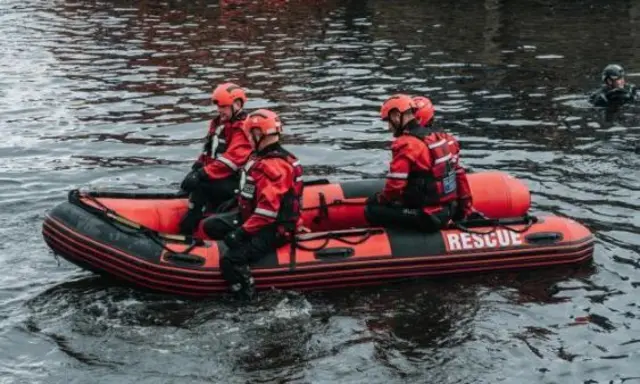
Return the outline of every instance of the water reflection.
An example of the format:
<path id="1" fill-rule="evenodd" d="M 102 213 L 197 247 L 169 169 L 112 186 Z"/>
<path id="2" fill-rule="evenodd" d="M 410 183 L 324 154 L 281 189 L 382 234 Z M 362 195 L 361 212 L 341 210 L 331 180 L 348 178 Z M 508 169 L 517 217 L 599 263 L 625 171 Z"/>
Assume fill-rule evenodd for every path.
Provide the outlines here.
<path id="1" fill-rule="evenodd" d="M 222 1 L 217 6 L 195 1 L 186 6 L 170 2 L 144 2 L 135 10 L 117 2 L 112 9 L 101 3 L 84 2 L 69 4 L 60 15 L 94 25 L 90 45 L 96 48 L 70 54 L 81 57 L 73 62 L 89 66 L 88 72 L 104 71 L 105 76 L 88 91 L 123 96 L 103 97 L 86 104 L 104 104 L 102 113 L 82 113 L 79 119 L 86 123 L 143 123 L 176 124 L 209 119 L 208 93 L 215 83 L 228 80 L 240 82 L 250 90 L 249 108 L 266 107 L 276 108 L 288 122 L 292 131 L 304 129 L 310 143 L 324 130 L 357 125 L 366 128 L 376 124 L 375 113 L 382 99 L 390 92 L 401 91 L 429 95 L 436 102 L 440 120 L 462 136 L 490 127 L 494 138 L 510 139 L 515 137 L 546 146 L 553 145 L 562 150 L 574 148 L 576 134 L 585 137 L 591 132 L 566 131 L 566 113 L 552 108 L 556 96 L 585 87 L 584 78 L 570 74 L 590 72 L 566 66 L 568 59 L 561 59 L 562 66 L 551 66 L 545 58 L 532 60 L 539 49 L 525 40 L 537 38 L 518 21 L 527 13 L 515 12 L 510 5 L 498 0 L 481 2 L 465 1 L 445 10 L 430 2 L 411 7 L 409 1 L 389 3 L 348 1 L 343 8 L 330 1 L 315 2 L 293 1 L 284 2 Z M 584 5 L 569 4 L 525 9 L 531 13 L 572 13 Z M 566 28 L 557 28 L 551 17 L 538 20 L 555 36 Z M 419 31 L 410 31 L 415 23 L 403 23 L 387 29 L 389 19 L 419 21 Z M 462 14 L 483 15 L 484 23 L 468 24 Z M 68 59 L 69 48 L 52 48 L 62 61 Z M 598 41 L 574 44 L 584 49 L 601 48 Z M 309 118 L 319 112 L 325 117 L 321 120 Z M 570 41 L 583 40 L 581 35 L 568 37 Z M 448 47 L 447 51 L 432 50 L 428 47 Z M 78 73 L 69 73 L 74 79 L 81 80 Z M 118 17 L 104 18 L 110 11 Z M 99 48 L 108 43 L 111 49 Z"/>

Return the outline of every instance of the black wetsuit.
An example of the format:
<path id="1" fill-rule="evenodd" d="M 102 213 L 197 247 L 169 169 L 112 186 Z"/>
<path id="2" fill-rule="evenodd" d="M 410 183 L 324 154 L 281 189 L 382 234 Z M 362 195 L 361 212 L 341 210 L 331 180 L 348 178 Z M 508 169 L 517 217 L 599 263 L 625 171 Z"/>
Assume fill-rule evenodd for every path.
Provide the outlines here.
<path id="1" fill-rule="evenodd" d="M 612 89 L 604 86 L 590 95 L 589 100 L 592 105 L 599 107 L 614 107 L 621 106 L 625 104 L 640 101 L 640 96 L 638 93 L 638 88 L 632 84 L 625 84 L 624 88 L 618 88 Z"/>

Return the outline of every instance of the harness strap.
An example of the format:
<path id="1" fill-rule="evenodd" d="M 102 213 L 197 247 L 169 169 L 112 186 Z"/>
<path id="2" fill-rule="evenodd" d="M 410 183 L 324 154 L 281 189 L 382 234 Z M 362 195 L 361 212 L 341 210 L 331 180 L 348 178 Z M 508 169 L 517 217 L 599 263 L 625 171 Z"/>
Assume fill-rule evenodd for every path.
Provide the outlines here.
<path id="1" fill-rule="evenodd" d="M 502 219 L 504 220 L 496 219 L 489 219 L 468 221 L 473 225 L 464 225 L 459 222 L 453 222 L 453 227 L 467 233 L 483 235 L 494 232 L 499 228 L 503 228 L 510 231 L 518 233 L 523 233 L 529 230 L 534 224 L 538 222 L 538 218 L 527 213 L 523 217 L 516 219 L 525 225 L 522 229 L 516 229 L 506 224 L 512 222 L 517 225 L 517 221 L 516 220 Z M 483 226 L 490 223 L 493 227 L 488 231 L 485 232 L 472 230 L 468 227 L 475 226 Z"/>

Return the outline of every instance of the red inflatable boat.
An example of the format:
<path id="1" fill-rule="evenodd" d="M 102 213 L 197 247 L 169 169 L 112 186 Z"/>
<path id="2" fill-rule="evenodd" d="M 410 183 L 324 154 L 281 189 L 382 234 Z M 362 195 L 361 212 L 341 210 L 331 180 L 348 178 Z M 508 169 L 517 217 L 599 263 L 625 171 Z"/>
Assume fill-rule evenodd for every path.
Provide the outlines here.
<path id="1" fill-rule="evenodd" d="M 319 182 L 305 188 L 304 196 L 305 222 L 314 232 L 299 235 L 293 243 L 282 247 L 252 266 L 258 288 L 322 289 L 376 284 L 401 278 L 548 266 L 578 263 L 591 258 L 593 253 L 593 236 L 585 227 L 572 220 L 553 216 L 535 217 L 527 215 L 530 202 L 528 189 L 520 182 L 499 172 L 469 175 L 476 209 L 494 218 L 463 223 L 442 231 L 428 234 L 368 227 L 363 213 L 364 199 L 382 187 L 383 180 L 368 180 L 337 183 Z M 85 269 L 118 278 L 143 288 L 186 296 L 207 296 L 227 289 L 218 269 L 219 256 L 226 250 L 225 243 L 176 235 L 179 220 L 186 210 L 186 197 L 175 193 L 139 193 L 108 191 L 82 192 L 75 190 L 70 192 L 68 201 L 57 205 L 47 215 L 43 224 L 43 237 L 54 252 Z"/>

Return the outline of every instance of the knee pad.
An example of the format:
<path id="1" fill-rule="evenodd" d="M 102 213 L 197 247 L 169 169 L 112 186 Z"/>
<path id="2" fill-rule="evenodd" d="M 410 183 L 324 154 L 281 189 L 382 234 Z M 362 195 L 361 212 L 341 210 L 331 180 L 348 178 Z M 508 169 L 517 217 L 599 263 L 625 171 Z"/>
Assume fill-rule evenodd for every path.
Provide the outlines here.
<path id="1" fill-rule="evenodd" d="M 210 217 L 205 220 L 202 224 L 202 229 L 207 236 L 215 240 L 219 240 L 223 239 L 226 234 L 238 227 L 239 223 L 238 213 L 236 212 L 225 214 L 217 214 Z"/>
<path id="2" fill-rule="evenodd" d="M 379 226 L 386 226 L 396 224 L 400 224 L 403 220 L 401 209 L 380 204 L 368 204 L 365 208 L 365 217 L 370 225 Z"/>
<path id="3" fill-rule="evenodd" d="M 232 177 L 215 180 L 207 183 L 203 183 L 202 188 L 202 192 L 206 195 L 208 200 L 216 207 L 226 201 L 236 197 L 236 190 L 239 184 L 239 179 Z"/>

